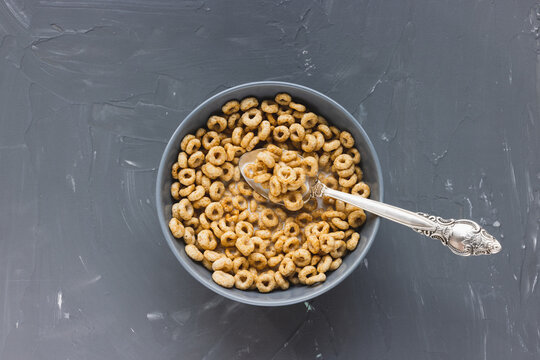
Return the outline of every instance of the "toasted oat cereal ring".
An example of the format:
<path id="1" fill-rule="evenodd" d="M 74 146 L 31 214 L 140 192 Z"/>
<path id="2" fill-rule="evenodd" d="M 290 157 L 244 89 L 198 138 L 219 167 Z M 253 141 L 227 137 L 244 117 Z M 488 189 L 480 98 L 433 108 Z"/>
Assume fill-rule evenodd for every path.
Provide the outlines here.
<path id="1" fill-rule="evenodd" d="M 237 273 L 242 270 L 247 270 L 249 267 L 249 263 L 245 257 L 241 256 L 233 259 L 233 272 Z M 235 247 L 234 249 L 238 252 L 238 251 Z"/>
<path id="2" fill-rule="evenodd" d="M 260 110 L 256 108 L 252 108 L 242 114 L 241 119 L 241 120 L 246 127 L 253 129 L 257 127 L 262 121 L 263 119 L 262 114 Z"/>
<path id="3" fill-rule="evenodd" d="M 209 131 L 202 137 L 202 141 L 201 141 L 203 148 L 208 150 L 216 146 L 219 146 L 221 141 L 220 137 L 218 133 L 214 131 Z"/>
<path id="4" fill-rule="evenodd" d="M 263 163 L 269 169 L 274 167 L 275 163 L 276 163 L 274 158 L 270 152 L 268 151 L 262 151 L 257 154 L 257 160 Z"/>
<path id="5" fill-rule="evenodd" d="M 339 140 L 330 140 L 332 141 L 325 142 L 322 148 L 325 152 L 330 152 L 336 150 L 341 144 Z"/>
<path id="6" fill-rule="evenodd" d="M 304 113 L 305 112 L 294 111 L 292 114 L 292 116 L 296 119 L 301 119 L 303 117 Z"/>
<path id="7" fill-rule="evenodd" d="M 263 141 L 267 140 L 270 135 L 272 132 L 272 127 L 270 122 L 266 120 L 263 120 L 259 126 L 257 135 L 260 140 Z"/>
<path id="8" fill-rule="evenodd" d="M 253 242 L 249 236 L 239 236 L 236 241 L 235 246 L 244 256 L 249 256 L 254 250 L 254 246 Z"/>
<path id="9" fill-rule="evenodd" d="M 254 230 L 253 225 L 248 222 L 244 221 L 239 221 L 235 226 L 235 230 L 236 234 L 240 237 L 242 236 L 246 236 L 251 237 L 253 234 Z"/>
<path id="10" fill-rule="evenodd" d="M 304 201 L 303 203 L 302 195 L 300 191 L 296 191 L 289 193 L 284 196 L 283 201 L 284 204 L 287 209 L 291 211 L 295 211 L 299 210 L 303 207 Z"/>
<path id="11" fill-rule="evenodd" d="M 355 148 L 350 148 L 352 149 L 348 149 L 347 153 L 353 158 L 353 162 L 356 164 L 360 163 L 361 159 L 361 155 L 359 151 Z"/>
<path id="12" fill-rule="evenodd" d="M 224 195 L 225 191 L 225 187 L 223 183 L 219 181 L 218 181 L 211 183 L 209 190 L 209 194 L 210 198 L 214 201 L 219 201 Z"/>
<path id="13" fill-rule="evenodd" d="M 223 217 L 224 211 L 222 205 L 218 202 L 211 202 L 205 209 L 205 215 L 211 220 L 217 221 Z"/>
<path id="14" fill-rule="evenodd" d="M 281 161 L 285 162 L 288 166 L 292 166 L 287 164 L 290 162 L 298 159 L 298 155 L 297 152 L 288 150 L 284 151 L 283 150 L 281 157 Z"/>
<path id="15" fill-rule="evenodd" d="M 298 249 L 299 247 L 300 249 L 300 242 L 298 238 L 296 237 L 288 237 L 286 241 L 284 242 L 282 251 L 285 253 L 289 253 Z"/>
<path id="16" fill-rule="evenodd" d="M 298 190 L 301 186 L 305 184 L 306 178 L 303 168 L 299 167 L 294 167 L 295 176 L 296 178 L 288 184 L 287 190 L 291 191 Z"/>
<path id="17" fill-rule="evenodd" d="M 261 253 L 253 252 L 248 256 L 248 261 L 250 265 L 251 266 L 259 270 L 261 270 L 265 268 L 267 264 L 267 260 L 265 256 Z"/>
<path id="18" fill-rule="evenodd" d="M 302 161 L 302 166 L 304 170 L 305 175 L 311 177 L 316 177 L 318 173 L 319 168 L 318 167 L 318 162 L 316 158 L 309 156 L 310 157 L 305 157 Z"/>
<path id="19" fill-rule="evenodd" d="M 261 212 L 261 220 L 264 226 L 268 228 L 270 228 L 274 227 L 278 225 L 279 221 L 278 217 L 272 209 L 266 209 Z"/>
<path id="20" fill-rule="evenodd" d="M 227 125 L 227 121 L 224 117 L 214 115 L 209 118 L 207 122 L 207 126 L 209 130 L 215 131 L 219 133 L 226 129 Z"/>
<path id="21" fill-rule="evenodd" d="M 172 235 L 176 238 L 180 238 L 184 236 L 185 229 L 183 225 L 177 218 L 173 217 L 169 222 L 169 228 L 171 231 Z"/>
<path id="22" fill-rule="evenodd" d="M 240 104 L 239 102 L 235 100 L 230 100 L 232 101 L 229 101 L 222 106 L 222 112 L 227 115 L 229 115 L 238 112 L 240 109 Z"/>
<path id="23" fill-rule="evenodd" d="M 187 221 L 188 220 L 192 218 L 194 214 L 194 209 L 191 203 L 188 199 L 184 198 L 179 201 L 178 206 L 179 215 L 182 219 Z"/>
<path id="24" fill-rule="evenodd" d="M 188 155 L 192 154 L 196 152 L 200 149 L 201 145 L 201 141 L 199 139 L 195 138 L 193 138 L 187 143 L 185 151 Z"/>
<path id="25" fill-rule="evenodd" d="M 343 231 L 335 231 L 328 234 L 330 234 L 336 240 L 343 240 L 345 237 L 345 232 Z"/>
<path id="26" fill-rule="evenodd" d="M 336 170 L 345 170 L 350 168 L 353 167 L 353 160 L 351 156 L 347 154 L 341 154 L 335 158 L 333 165 L 335 166 Z"/>
<path id="27" fill-rule="evenodd" d="M 178 179 L 178 174 L 180 167 L 178 163 L 179 162 L 175 162 L 172 166 L 171 170 L 171 174 L 173 178 L 174 179 Z"/>
<path id="28" fill-rule="evenodd" d="M 305 284 L 308 279 L 309 278 L 315 276 L 317 273 L 317 271 L 315 267 L 310 265 L 301 269 L 299 273 L 298 272 L 298 277 L 300 281 L 300 282 Z"/>
<path id="29" fill-rule="evenodd" d="M 285 106 L 288 105 L 291 101 L 292 99 L 290 95 L 286 93 L 278 93 L 275 97 L 274 99 L 277 104 Z"/>
<path id="30" fill-rule="evenodd" d="M 273 131 L 273 139 L 277 142 L 284 142 L 288 140 L 290 135 L 290 133 L 289 128 L 283 125 L 282 125 L 275 127 Z"/>
<path id="31" fill-rule="evenodd" d="M 336 179 L 332 176 L 327 176 L 329 177 L 324 178 L 323 183 L 330 188 L 335 189 L 339 188 L 338 187 L 338 180 Z"/>
<path id="32" fill-rule="evenodd" d="M 207 131 L 205 128 L 199 128 L 195 133 L 195 137 L 199 139 L 201 139 Z"/>
<path id="33" fill-rule="evenodd" d="M 267 182 L 271 179 L 272 175 L 269 173 L 262 173 L 257 175 L 256 174 L 253 178 L 254 183 L 263 184 Z"/>
<path id="34" fill-rule="evenodd" d="M 181 150 L 184 151 L 186 150 L 188 143 L 192 140 L 197 138 L 192 134 L 187 134 L 182 140 L 180 146 Z"/>
<path id="35" fill-rule="evenodd" d="M 223 174 L 223 171 L 221 167 L 218 167 L 210 163 L 205 163 L 201 168 L 202 172 L 209 178 L 211 179 L 215 179 L 219 177 Z"/>
<path id="36" fill-rule="evenodd" d="M 283 229 L 284 234 L 289 237 L 294 236 L 298 236 L 300 233 L 300 227 L 297 223 L 292 221 L 289 221 L 285 223 Z"/>
<path id="37" fill-rule="evenodd" d="M 200 209 L 204 208 L 210 204 L 211 203 L 211 199 L 208 197 L 205 196 L 200 199 L 193 202 L 193 205 L 194 209 Z"/>
<path id="38" fill-rule="evenodd" d="M 217 246 L 217 242 L 211 230 L 207 229 L 202 229 L 197 235 L 197 243 L 202 249 L 207 250 L 214 250 Z"/>
<path id="39" fill-rule="evenodd" d="M 301 124 L 294 123 L 289 127 L 290 135 L 290 139 L 294 142 L 302 142 L 304 138 L 306 133 L 304 128 Z"/>
<path id="40" fill-rule="evenodd" d="M 339 218 L 343 220 L 347 219 L 347 215 L 344 212 L 335 210 L 327 210 L 322 213 L 322 219 L 326 221 L 333 218 Z"/>
<path id="41" fill-rule="evenodd" d="M 218 259 L 214 261 L 212 265 L 212 269 L 215 271 L 220 271 L 229 272 L 232 270 L 233 266 L 233 261 L 229 258 L 225 256 L 223 256 Z"/>
<path id="42" fill-rule="evenodd" d="M 239 146 L 243 137 L 244 131 L 245 130 L 241 127 L 236 127 L 233 131 L 231 135 L 231 139 L 233 144 L 238 146 L 238 144 Z"/>
<path id="43" fill-rule="evenodd" d="M 216 222 L 215 220 L 210 223 L 210 227 L 217 239 L 221 239 L 221 237 L 223 234 L 224 233 L 219 226 L 217 220 Z"/>
<path id="44" fill-rule="evenodd" d="M 330 271 L 334 271 L 340 267 L 342 263 L 342 258 L 337 258 L 332 261 L 332 262 L 329 269 Z"/>
<path id="45" fill-rule="evenodd" d="M 247 132 L 242 138 L 240 145 L 242 148 L 247 149 L 249 146 L 251 141 L 255 138 L 255 134 L 254 133 L 250 131 L 251 132 Z"/>
<path id="46" fill-rule="evenodd" d="M 332 224 L 337 228 L 343 230 L 347 230 L 349 227 L 349 223 L 346 221 L 339 218 L 332 218 L 331 223 Z"/>
<path id="47" fill-rule="evenodd" d="M 188 163 L 187 161 L 188 157 L 186 153 L 184 152 L 180 152 L 178 155 L 177 159 L 177 163 L 178 163 L 180 168 L 184 168 L 188 167 Z"/>
<path id="48" fill-rule="evenodd" d="M 234 265 L 234 260 L 238 258 L 243 258 L 242 253 L 235 247 L 229 247 L 225 248 L 225 255 L 232 260 L 233 260 L 233 267 Z"/>
<path id="49" fill-rule="evenodd" d="M 331 155 L 330 159 L 333 161 L 339 156 L 343 153 L 344 149 L 343 146 L 340 145 L 337 149 L 332 152 Z"/>
<path id="50" fill-rule="evenodd" d="M 348 149 L 352 148 L 354 146 L 355 142 L 354 138 L 352 136 L 349 132 L 345 131 L 342 131 L 339 136 L 340 141 L 343 146 Z"/>
<path id="51" fill-rule="evenodd" d="M 215 282 L 219 285 L 226 288 L 232 288 L 235 284 L 235 279 L 232 275 L 220 270 L 212 272 L 212 278 L 214 282 Z"/>
<path id="52" fill-rule="evenodd" d="M 322 133 L 326 141 L 333 137 L 333 134 L 329 127 L 326 125 L 321 124 L 317 126 L 317 130 Z"/>
<path id="53" fill-rule="evenodd" d="M 206 230 L 210 229 L 210 223 L 207 218 L 205 214 L 203 213 L 202 212 L 199 216 L 199 225 L 201 228 L 202 229 L 206 229 Z"/>
<path id="54" fill-rule="evenodd" d="M 253 192 L 252 188 L 245 182 L 241 182 L 237 184 L 237 187 L 240 194 L 244 196 L 251 196 Z"/>
<path id="55" fill-rule="evenodd" d="M 300 112 L 304 112 L 306 111 L 306 107 L 304 105 L 290 101 L 288 105 L 290 108 L 296 111 Z"/>
<path id="56" fill-rule="evenodd" d="M 301 149 L 306 152 L 311 152 L 315 150 L 317 145 L 317 139 L 314 135 L 310 134 L 306 134 L 302 142 Z"/>
<path id="57" fill-rule="evenodd" d="M 318 122 L 318 118 L 317 115 L 311 112 L 310 112 L 303 114 L 303 115 L 301 119 L 301 126 L 305 129 L 310 129 L 316 126 Z"/>
<path id="58" fill-rule="evenodd" d="M 296 173 L 291 167 L 287 166 L 282 166 L 277 170 L 276 177 L 281 184 L 288 184 L 296 180 Z"/>
<path id="59" fill-rule="evenodd" d="M 359 234 L 355 232 L 351 236 L 347 241 L 346 244 L 347 250 L 351 251 L 355 250 L 359 242 L 360 236 Z"/>
<path id="60" fill-rule="evenodd" d="M 200 199 L 204 196 L 206 192 L 204 187 L 202 185 L 198 185 L 194 188 L 196 189 L 187 196 L 188 200 L 192 202 L 192 203 Z"/>
<path id="61" fill-rule="evenodd" d="M 216 147 L 211 148 L 208 152 L 206 156 L 206 161 L 207 161 L 216 166 L 219 166 L 223 164 L 227 160 L 227 156 L 226 152 L 224 148 L 220 146 L 216 146 Z"/>
<path id="62" fill-rule="evenodd" d="M 241 290 L 247 290 L 251 287 L 254 282 L 254 278 L 253 274 L 249 271 L 244 269 L 237 271 L 234 277 L 235 281 L 235 287 Z"/>
<path id="63" fill-rule="evenodd" d="M 351 188 L 351 193 L 357 195 L 359 195 L 365 198 L 368 198 L 370 194 L 370 186 L 363 182 L 360 182 L 353 186 L 352 190 Z"/>
<path id="64" fill-rule="evenodd" d="M 213 271 L 212 267 L 212 263 L 206 259 L 204 257 L 201 263 L 202 263 L 202 264 L 207 270 L 212 271 Z"/>
<path id="65" fill-rule="evenodd" d="M 321 234 L 319 237 L 321 252 L 327 254 L 334 250 L 335 244 L 335 240 L 331 235 L 327 234 Z"/>
<path id="66" fill-rule="evenodd" d="M 180 191 L 181 193 L 180 183 L 178 182 L 174 182 L 171 186 L 171 191 L 170 189 L 171 195 L 175 200 L 179 200 L 180 198 Z"/>
<path id="67" fill-rule="evenodd" d="M 188 245 L 185 245 L 184 249 L 187 255 L 192 259 L 199 262 L 203 260 L 204 258 L 203 254 L 201 252 L 195 245 L 191 244 L 186 244 Z"/>
<path id="68" fill-rule="evenodd" d="M 296 216 L 296 220 L 297 224 L 301 227 L 305 227 L 305 226 L 313 221 L 313 219 L 312 215 L 306 212 L 303 212 Z"/>
<path id="69" fill-rule="evenodd" d="M 339 185 L 347 188 L 352 187 L 357 183 L 357 178 L 356 174 L 352 174 L 351 176 L 345 178 L 341 177 L 339 179 Z"/>
<path id="70" fill-rule="evenodd" d="M 214 262 L 219 259 L 226 256 L 223 253 L 219 253 L 215 251 L 211 250 L 205 250 L 203 254 L 204 258 L 213 263 Z"/>
<path id="71" fill-rule="evenodd" d="M 280 287 L 282 290 L 286 290 L 290 287 L 289 283 L 283 276 L 280 272 L 275 272 L 274 274 L 274 278 L 276 282 L 276 285 Z"/>
<path id="72" fill-rule="evenodd" d="M 281 184 L 277 178 L 275 176 L 271 178 L 269 182 L 269 193 L 273 196 L 279 197 L 281 193 Z"/>
<path id="73" fill-rule="evenodd" d="M 204 162 L 205 157 L 202 151 L 197 151 L 189 156 L 189 158 L 187 161 L 189 167 L 192 168 L 196 168 L 202 165 Z"/>
<path id="74" fill-rule="evenodd" d="M 332 263 L 333 259 L 330 255 L 326 255 L 322 257 L 317 266 L 317 271 L 320 273 L 324 273 L 328 271 L 329 270 Z"/>
<path id="75" fill-rule="evenodd" d="M 236 195 L 238 196 L 234 196 L 233 199 L 232 198 L 234 208 L 235 208 L 241 211 L 246 210 L 248 207 L 248 202 L 245 197 L 244 197 L 240 195 Z"/>
<path id="76" fill-rule="evenodd" d="M 319 253 L 321 249 L 320 242 L 319 238 L 315 235 L 309 235 L 306 241 L 308 249 L 311 253 L 315 254 Z"/>
<path id="77" fill-rule="evenodd" d="M 347 248 L 347 244 L 342 240 L 338 240 L 335 244 L 334 250 L 331 251 L 330 254 L 333 258 L 338 258 L 344 256 L 346 252 Z"/>
<path id="78" fill-rule="evenodd" d="M 361 208 L 350 213 L 348 217 L 348 222 L 350 226 L 354 228 L 359 227 L 364 224 L 364 223 L 366 219 L 366 215 L 365 213 Z"/>
<path id="79" fill-rule="evenodd" d="M 311 254 L 308 250 L 304 249 L 298 249 L 292 253 L 292 258 L 294 262 L 297 267 L 303 267 L 309 265 L 311 261 Z"/>
<path id="80" fill-rule="evenodd" d="M 267 293 L 273 291 L 276 286 L 276 282 L 274 278 L 274 274 L 272 273 L 267 272 L 257 276 L 256 282 L 256 286 L 259 292 L 263 293 Z"/>
<path id="81" fill-rule="evenodd" d="M 311 261 L 310 265 L 315 266 L 318 264 L 322 257 L 318 255 L 313 255 L 311 259 Z"/>
<path id="82" fill-rule="evenodd" d="M 294 124 L 295 123 L 295 119 L 292 115 L 288 114 L 283 114 L 279 115 L 276 121 L 277 121 L 277 125 L 283 125 L 288 127 Z"/>
<path id="83" fill-rule="evenodd" d="M 181 220 L 182 219 L 180 215 L 180 205 L 179 203 L 175 203 L 172 205 L 171 212 L 173 217 L 179 220 Z"/>
<path id="84" fill-rule="evenodd" d="M 279 265 L 284 258 L 284 256 L 283 254 L 279 254 L 269 258 L 268 259 L 267 265 L 272 268 L 273 268 Z"/>
<path id="85" fill-rule="evenodd" d="M 277 114 L 280 115 L 287 114 L 291 115 L 292 114 L 294 110 L 290 108 L 287 106 L 280 106 Z"/>
<path id="86" fill-rule="evenodd" d="M 258 106 L 259 104 L 258 100 L 254 97 L 248 97 L 241 100 L 240 105 L 240 110 L 242 111 L 246 111 L 250 109 Z"/>
<path id="87" fill-rule="evenodd" d="M 337 170 L 338 176 L 344 178 L 350 177 L 353 174 L 355 174 L 355 168 L 356 167 L 352 166 L 350 168 L 343 170 Z"/>
<path id="88" fill-rule="evenodd" d="M 277 103 L 271 100 L 263 100 L 261 104 L 261 108 L 264 112 L 273 114 L 278 112 L 279 107 Z"/>
<path id="89" fill-rule="evenodd" d="M 320 273 L 318 274 L 310 277 L 305 280 L 305 284 L 309 286 L 320 282 L 324 282 L 326 280 L 326 276 L 324 273 Z"/>
<path id="90" fill-rule="evenodd" d="M 186 229 L 185 230 L 184 234 L 183 239 L 186 244 L 195 244 L 196 242 L 195 231 L 192 227 L 188 226 L 184 228 Z"/>
<path id="91" fill-rule="evenodd" d="M 240 120 L 241 115 L 238 113 L 234 113 L 230 115 L 227 120 L 227 125 L 228 129 L 232 129 L 236 128 L 239 118 Z"/>
<path id="92" fill-rule="evenodd" d="M 266 229 L 259 229 L 254 232 L 255 236 L 262 238 L 260 239 L 268 240 L 271 238 L 272 234 L 272 233 L 270 230 Z"/>

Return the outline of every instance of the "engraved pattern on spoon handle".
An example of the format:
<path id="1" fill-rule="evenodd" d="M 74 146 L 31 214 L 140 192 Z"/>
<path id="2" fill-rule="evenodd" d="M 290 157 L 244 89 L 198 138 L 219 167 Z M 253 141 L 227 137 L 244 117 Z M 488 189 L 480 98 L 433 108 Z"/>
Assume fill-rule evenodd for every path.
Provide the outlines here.
<path id="1" fill-rule="evenodd" d="M 376 215 L 383 217 L 409 227 L 422 234 L 439 240 L 445 245 L 454 253 L 462 256 L 495 254 L 501 250 L 501 245 L 497 240 L 478 224 L 472 220 L 462 219 L 458 220 L 448 219 L 422 213 L 416 213 L 377 201 L 364 198 L 358 195 L 349 194 L 332 189 L 317 181 L 312 187 L 312 196 L 317 197 L 328 196 L 356 206 Z"/>

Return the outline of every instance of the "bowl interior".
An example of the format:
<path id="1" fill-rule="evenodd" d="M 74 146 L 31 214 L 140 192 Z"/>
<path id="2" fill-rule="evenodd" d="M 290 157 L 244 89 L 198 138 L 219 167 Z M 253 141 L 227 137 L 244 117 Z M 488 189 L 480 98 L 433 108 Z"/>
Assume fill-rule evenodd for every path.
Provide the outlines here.
<path id="1" fill-rule="evenodd" d="M 195 132 L 199 127 L 204 126 L 208 117 L 219 110 L 226 101 L 233 99 L 241 99 L 248 96 L 254 96 L 258 98 L 273 98 L 277 92 L 287 92 L 297 101 L 307 105 L 309 109 L 323 116 L 332 124 L 351 133 L 362 156 L 361 166 L 364 172 L 364 181 L 371 186 L 371 199 L 382 201 L 383 188 L 380 164 L 374 149 L 368 137 L 356 119 L 335 101 L 316 91 L 303 86 L 287 83 L 266 81 L 240 85 L 218 93 L 201 104 L 182 121 L 170 140 L 164 152 L 158 171 L 156 194 L 158 215 L 161 227 L 169 245 L 177 258 L 188 272 L 208 288 L 230 299 L 249 304 L 265 306 L 276 306 L 293 304 L 311 299 L 329 290 L 338 284 L 356 268 L 365 256 L 376 234 L 380 219 L 367 213 L 367 219 L 360 232 L 361 238 L 356 250 L 346 255 L 342 265 L 335 271 L 329 273 L 326 282 L 311 287 L 303 286 L 292 287 L 285 291 L 276 291 L 266 294 L 262 294 L 255 291 L 243 291 L 236 289 L 225 289 L 213 282 L 210 272 L 199 263 L 194 262 L 184 253 L 182 240 L 178 241 L 171 235 L 167 225 L 171 217 L 172 199 L 170 195 L 170 188 L 172 181 L 170 170 L 177 157 L 180 142 L 186 134 Z"/>

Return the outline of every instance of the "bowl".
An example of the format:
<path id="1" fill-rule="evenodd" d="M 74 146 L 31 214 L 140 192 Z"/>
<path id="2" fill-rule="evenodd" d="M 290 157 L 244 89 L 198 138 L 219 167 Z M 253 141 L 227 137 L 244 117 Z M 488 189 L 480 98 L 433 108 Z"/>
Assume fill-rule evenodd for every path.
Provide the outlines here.
<path id="1" fill-rule="evenodd" d="M 360 240 L 356 250 L 345 255 L 342 265 L 336 270 L 329 273 L 325 282 L 312 286 L 292 286 L 286 291 L 278 290 L 268 293 L 260 293 L 256 291 L 244 291 L 233 288 L 229 289 L 219 286 L 212 280 L 210 272 L 199 263 L 195 262 L 186 255 L 183 242 L 174 238 L 168 228 L 173 202 L 170 192 L 172 181 L 170 170 L 177 157 L 180 142 L 186 134 L 195 132 L 198 128 L 205 125 L 208 117 L 218 112 L 226 101 L 252 96 L 259 98 L 272 98 L 279 92 L 289 93 L 295 101 L 305 104 L 313 111 L 323 116 L 332 124 L 351 133 L 362 156 L 361 166 L 364 172 L 364 181 L 371 186 L 371 199 L 382 201 L 383 195 L 383 181 L 379 160 L 370 139 L 357 120 L 342 106 L 322 93 L 304 86 L 291 83 L 271 81 L 263 81 L 243 84 L 225 90 L 209 98 L 193 110 L 179 125 L 166 146 L 158 170 L 156 188 L 156 203 L 159 222 L 164 235 L 172 251 L 185 270 L 207 288 L 225 297 L 242 303 L 261 306 L 283 306 L 307 301 L 328 291 L 340 283 L 357 268 L 366 255 L 374 239 L 379 226 L 379 218 L 367 213 L 367 219 L 360 231 Z"/>

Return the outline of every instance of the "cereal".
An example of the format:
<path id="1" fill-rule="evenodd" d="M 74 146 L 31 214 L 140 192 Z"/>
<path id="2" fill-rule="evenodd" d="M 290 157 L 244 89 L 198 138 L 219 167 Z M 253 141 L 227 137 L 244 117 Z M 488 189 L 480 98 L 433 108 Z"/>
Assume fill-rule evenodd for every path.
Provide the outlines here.
<path id="1" fill-rule="evenodd" d="M 174 199 L 168 226 L 173 236 L 184 241 L 187 255 L 211 271 L 213 280 L 222 287 L 267 292 L 287 289 L 297 285 L 312 285 L 325 281 L 330 271 L 338 269 L 347 253 L 358 248 L 360 234 L 356 231 L 367 221 L 364 211 L 341 201 L 328 198 L 323 199 L 324 208 L 320 208 L 316 200 L 303 201 L 308 179 L 317 177 L 330 188 L 365 197 L 370 195 L 369 185 L 362 181 L 361 157 L 351 133 L 330 125 L 327 120 L 292 99 L 289 94 L 279 93 L 272 99 L 245 98 L 240 101 L 230 100 L 221 106 L 221 113 L 216 112 L 208 118 L 206 125 L 181 139 L 178 157 L 171 167 L 171 195 Z M 249 164 L 245 169 L 251 179 L 268 189 L 269 200 L 254 191 L 243 179 L 238 165 L 240 157 L 246 152 L 259 148 L 266 149 L 258 153 L 255 163 Z"/>

